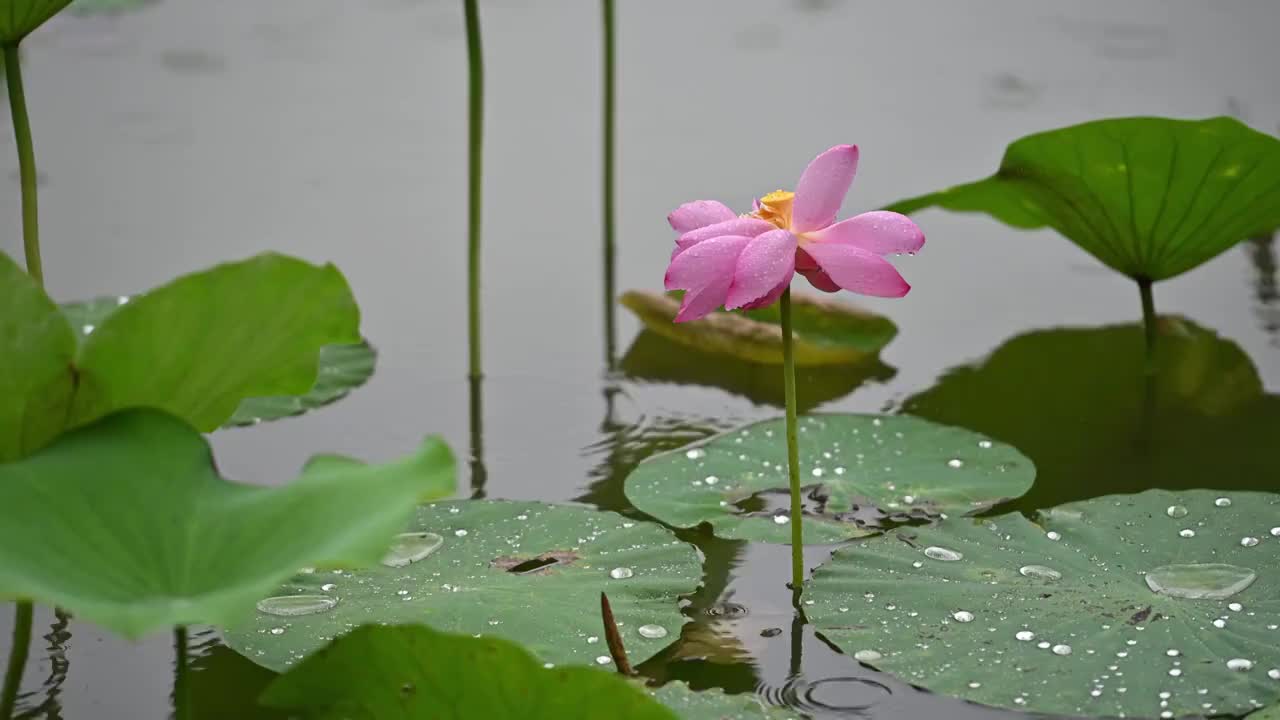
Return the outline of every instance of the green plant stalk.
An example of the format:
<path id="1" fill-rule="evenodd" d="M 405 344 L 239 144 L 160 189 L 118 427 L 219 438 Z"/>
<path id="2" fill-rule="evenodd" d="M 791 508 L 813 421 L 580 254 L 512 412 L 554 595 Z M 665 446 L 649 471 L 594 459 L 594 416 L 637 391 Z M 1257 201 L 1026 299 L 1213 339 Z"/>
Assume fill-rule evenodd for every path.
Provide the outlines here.
<path id="1" fill-rule="evenodd" d="M 603 217 L 604 327 L 606 346 L 606 367 L 611 372 L 616 369 L 615 303 L 615 94 L 615 45 L 614 0 L 602 0 L 603 30 L 603 148 Z"/>
<path id="2" fill-rule="evenodd" d="M 469 81 L 468 126 L 468 319 L 469 374 L 474 378 L 481 377 L 480 282 L 481 197 L 482 193 L 483 97 L 484 83 L 483 63 L 477 0 L 464 0 Z"/>
<path id="3" fill-rule="evenodd" d="M 39 244 L 37 186 L 37 175 L 31 131 L 25 98 L 17 44 L 3 47 L 3 55 L 10 107 L 19 161 L 24 250 L 27 270 L 39 285 L 43 285 L 43 272 Z"/>
<path id="4" fill-rule="evenodd" d="M 1145 342 L 1145 371 L 1148 376 L 1156 375 L 1156 365 L 1157 319 L 1154 307 L 1152 288 L 1152 280 L 1140 277 L 1137 281 L 1139 287 L 1142 305 Z"/>
<path id="5" fill-rule="evenodd" d="M 189 672 L 188 641 L 187 630 L 185 626 L 179 626 L 174 629 L 175 659 L 175 672 L 173 696 L 174 720 L 189 720 L 191 716 Z"/>
<path id="6" fill-rule="evenodd" d="M 0 694 L 0 719 L 7 720 L 13 716 L 29 651 L 33 618 L 33 605 L 29 602 L 16 602 L 15 607 L 15 614 L 13 634 L 13 641 L 8 660 L 2 694 Z"/>
<path id="7" fill-rule="evenodd" d="M 782 293 L 780 310 L 783 341 L 783 363 L 786 416 L 786 432 L 790 494 L 790 504 L 792 571 L 791 589 L 797 592 L 802 588 L 804 572 L 804 558 L 800 480 L 797 428 L 797 406 L 790 287 Z"/>

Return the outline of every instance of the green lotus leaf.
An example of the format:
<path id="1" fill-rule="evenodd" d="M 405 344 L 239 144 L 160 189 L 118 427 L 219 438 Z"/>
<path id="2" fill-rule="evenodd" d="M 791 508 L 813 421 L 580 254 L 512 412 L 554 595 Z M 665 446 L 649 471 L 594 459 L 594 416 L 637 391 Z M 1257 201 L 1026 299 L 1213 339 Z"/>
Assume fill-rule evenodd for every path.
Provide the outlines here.
<path id="1" fill-rule="evenodd" d="M 646 694 L 642 688 L 615 673 L 588 667 L 548 668 L 516 644 L 499 638 L 450 635 L 422 626 L 363 626 L 336 640 L 275 681 L 262 696 L 262 703 L 316 720 L 420 720 L 444 718 L 524 718 L 528 720 L 584 720 L 606 717 L 622 720 L 673 720 L 677 717 Z"/>
<path id="2" fill-rule="evenodd" d="M 0 46 L 15 46 L 25 37 L 68 5 L 72 0 L 0 0 Z"/>
<path id="3" fill-rule="evenodd" d="M 743 396 L 756 403 L 784 407 L 785 401 L 783 373 L 778 365 L 753 362 L 728 355 L 710 353 L 677 342 L 650 330 L 645 330 L 638 335 L 620 362 L 619 368 L 631 379 L 715 387 Z M 797 405 L 800 413 L 807 412 L 820 404 L 844 397 L 865 383 L 872 381 L 884 382 L 893 377 L 896 371 L 882 362 L 876 356 L 867 356 L 856 362 L 844 365 L 825 365 L 802 367 L 797 370 Z"/>
<path id="4" fill-rule="evenodd" d="M 936 518 L 943 514 L 973 514 L 1028 491 L 1036 474 L 1034 465 L 1014 448 L 966 430 L 907 416 L 823 414 L 801 417 L 798 436 L 805 507 L 805 541 L 821 545 L 881 532 L 884 522 Z M 717 535 L 725 538 L 790 543 L 788 479 L 784 418 L 753 423 L 677 450 L 652 457 L 639 464 L 626 481 L 625 492 L 636 508 L 678 528 L 709 523 Z"/>
<path id="5" fill-rule="evenodd" d="M 1103 497 L 1044 510 L 1034 523 L 1018 512 L 983 520 L 953 519 L 931 527 L 905 528 L 838 550 L 827 564 L 817 569 L 806 593 L 805 614 L 824 637 L 856 658 L 930 690 L 990 705 L 1072 716 L 1168 717 L 1234 715 L 1280 699 L 1280 495 L 1266 493 L 1150 490 L 1136 495 Z"/>
<path id="6" fill-rule="evenodd" d="M 933 206 L 955 211 L 984 213 L 1017 228 L 1051 227 L 1112 268 L 1135 279 L 1164 280 L 1194 268 L 1243 240 L 1280 227 L 1280 141 L 1225 116 L 1192 122 L 1151 116 L 1100 120 L 1031 135 L 1009 145 L 998 171 L 989 178 L 894 203 L 889 209 L 909 214 Z"/>
<path id="7" fill-rule="evenodd" d="M 0 400 L 0 460 L 18 457 L 47 443 L 61 430 L 80 426 L 121 408 L 151 407 L 168 411 L 203 431 L 210 431 L 231 419 L 244 399 L 303 395 L 312 391 L 317 402 L 333 395 L 347 375 L 322 375 L 318 388 L 319 360 L 326 345 L 358 343 L 358 311 L 344 278 L 332 265 L 316 266 L 280 255 L 266 254 L 181 277 L 143 295 L 73 306 L 68 310 L 81 338 L 68 360 L 64 333 L 73 333 L 67 319 L 50 317 L 48 298 L 6 258 L 0 261 L 0 297 L 22 301 L 4 321 L 12 329 L 0 363 L 39 369 L 40 377 L 20 381 L 23 391 Z M 262 410 L 281 407 L 278 401 L 264 399 L 249 408 Z M 359 375 L 359 361 L 349 364 Z"/>
<path id="8" fill-rule="evenodd" d="M 277 489 L 232 483 L 218 477 L 206 439 L 181 420 L 153 409 L 118 412 L 67 434 L 26 459 L 0 465 L 0 597 L 27 599 L 61 608 L 131 638 L 156 629 L 189 624 L 228 624 L 244 620 L 264 595 L 302 567 L 326 564 L 357 565 L 378 561 L 421 498 L 447 496 L 454 488 L 454 460 L 441 440 L 429 438 L 414 455 L 383 465 L 309 468 L 295 483 Z"/>
<path id="9" fill-rule="evenodd" d="M 474 500 L 438 503 L 421 507 L 405 531 L 402 551 L 384 558 L 384 563 L 359 571 L 336 571 L 301 574 L 271 593 L 277 597 L 302 596 L 333 604 L 322 612 L 303 615 L 281 614 L 265 603 L 251 623 L 225 631 L 226 643 L 253 661 L 281 671 L 357 625 L 368 623 L 424 623 L 443 631 L 500 637 L 520 643 L 547 663 L 575 664 L 609 663 L 599 611 L 599 594 L 607 592 L 632 662 L 639 663 L 677 639 L 684 621 L 676 600 L 697 588 L 702 572 L 696 551 L 659 525 L 634 522 L 612 512 L 528 502 Z"/>
<path id="10" fill-rule="evenodd" d="M 782 342 L 780 310 L 777 306 L 742 312 L 717 311 L 700 320 L 676 324 L 674 319 L 680 305 L 679 293 L 665 294 L 628 290 L 619 301 L 635 313 L 649 330 L 689 347 L 754 363 L 778 365 L 782 364 Z M 793 299 L 793 334 L 796 366 L 846 365 L 869 359 L 891 341 L 898 331 L 890 319 L 835 301 L 797 294 Z"/>
<path id="11" fill-rule="evenodd" d="M 1110 493 L 1138 492 L 1151 487 L 1274 490 L 1280 473 L 1280 455 L 1273 451 L 1280 434 L 1280 397 L 1267 393 L 1250 358 L 1235 344 L 1182 318 L 1165 316 L 1158 323 L 1159 371 L 1148 386 L 1143 357 L 1143 328 L 1137 324 L 1029 332 L 1008 341 L 980 362 L 948 370 L 935 387 L 904 401 L 904 411 L 935 421 L 965 427 L 1014 445 L 1036 463 L 1038 482 L 1019 502 L 1019 507 L 1030 510 Z"/>
<path id="12" fill-rule="evenodd" d="M 223 427 L 243 426 L 298 415 L 335 402 L 365 383 L 374 373 L 377 352 L 366 342 L 356 344 L 328 345 L 320 349 L 315 384 L 305 394 L 246 398 L 240 402 L 233 415 L 224 423 Z M 118 308 L 130 302 L 126 295 L 65 304 L 61 308 L 82 342 Z"/>

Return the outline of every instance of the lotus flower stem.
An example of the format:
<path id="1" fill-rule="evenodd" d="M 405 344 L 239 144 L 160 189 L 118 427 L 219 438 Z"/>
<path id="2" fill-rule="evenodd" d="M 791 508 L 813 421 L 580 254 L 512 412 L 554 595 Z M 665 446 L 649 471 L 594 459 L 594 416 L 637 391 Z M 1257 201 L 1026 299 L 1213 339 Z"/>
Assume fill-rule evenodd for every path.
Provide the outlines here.
<path id="1" fill-rule="evenodd" d="M 15 607 L 15 614 L 13 634 L 13 641 L 8 660 L 2 694 L 0 694 L 0 718 L 7 720 L 12 717 L 16 704 L 27 659 L 31 636 L 33 617 L 33 607 L 31 602 L 16 602 Z M 9 63 L 8 57 L 5 65 Z"/>
<path id="2" fill-rule="evenodd" d="M 481 220 L 484 75 L 477 0 L 464 0 L 469 82 L 468 125 L 469 130 L 468 149 L 468 321 L 469 373 L 472 378 L 481 377 L 480 288 L 480 252 Z"/>
<path id="3" fill-rule="evenodd" d="M 800 475 L 798 452 L 796 388 L 792 328 L 791 298 L 790 287 L 782 292 L 780 308 L 783 343 L 783 363 L 786 416 L 786 432 L 790 494 L 790 514 L 792 537 L 791 543 L 792 557 L 792 580 L 790 586 L 797 594 L 803 586 L 804 560 Z"/>
<path id="4" fill-rule="evenodd" d="M 1139 277 L 1138 281 L 1142 304 L 1145 341 L 1145 371 L 1148 376 L 1156 375 L 1156 365 L 1157 319 L 1154 307 L 1152 288 L 1152 280 Z"/>
<path id="5" fill-rule="evenodd" d="M 188 643 L 187 630 L 185 626 L 179 626 L 174 629 L 175 649 L 175 674 L 173 696 L 174 720 L 190 720 L 190 697 Z"/>
<path id="6" fill-rule="evenodd" d="M 21 73 L 17 44 L 4 47 L 3 54 L 10 106 L 19 162 L 24 247 L 27 270 L 39 285 L 43 285 L 43 274 L 39 244 L 37 188 L 37 176 L 32 138 Z"/>
<path id="7" fill-rule="evenodd" d="M 616 368 L 614 296 L 615 290 L 615 197 L 614 179 L 615 171 L 615 45 L 614 0 L 602 0 L 603 36 L 603 199 L 604 326 L 606 349 L 606 367 L 611 372 Z"/>
<path id="8" fill-rule="evenodd" d="M 622 638 L 615 620 L 606 594 L 602 592 L 600 597 L 601 605 L 602 622 L 606 639 L 606 643 L 618 673 L 626 676 L 630 676 L 635 674 L 631 666 L 625 650 Z"/>

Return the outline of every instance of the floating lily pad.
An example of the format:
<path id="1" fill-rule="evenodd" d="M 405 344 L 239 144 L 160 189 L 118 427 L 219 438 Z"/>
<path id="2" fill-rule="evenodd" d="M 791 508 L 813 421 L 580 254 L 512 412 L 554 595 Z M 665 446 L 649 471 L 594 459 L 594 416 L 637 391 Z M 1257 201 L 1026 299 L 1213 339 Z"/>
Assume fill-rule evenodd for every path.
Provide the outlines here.
<path id="1" fill-rule="evenodd" d="M 72 308 L 70 316 L 82 338 L 68 359 L 63 334 L 72 332 L 66 318 L 49 316 L 47 296 L 6 257 L 0 260 L 0 297 L 23 300 L 5 320 L 13 340 L 1 361 L 39 370 L 40 378 L 23 382 L 23 393 L 0 398 L 0 460 L 20 456 L 47 443 L 60 431 L 78 426 L 121 408 L 153 407 L 175 414 L 202 431 L 211 431 L 229 419 L 245 397 L 301 395 L 316 387 L 320 349 L 328 345 L 358 342 L 358 311 L 344 278 L 332 265 L 316 266 L 284 256 L 266 254 L 185 276 L 121 303 L 119 298 Z M 336 389 L 326 380 L 319 389 L 332 394 Z M 90 321 L 105 312 L 100 323 Z"/>
<path id="2" fill-rule="evenodd" d="M 619 301 L 635 313 L 649 330 L 687 346 L 756 363 L 782 365 L 782 339 L 779 308 L 774 306 L 743 312 L 717 311 L 700 320 L 676 324 L 674 319 L 679 307 L 679 294 L 664 294 L 628 290 Z M 798 367 L 826 365 L 846 365 L 872 357 L 896 336 L 897 328 L 889 319 L 837 301 L 796 294 L 792 301 L 795 362 Z"/>
<path id="3" fill-rule="evenodd" d="M 1166 316 L 1158 322 L 1159 371 L 1148 392 L 1143 357 L 1143 328 L 1138 324 L 1030 332 L 1007 341 L 981 362 L 948 370 L 935 387 L 904 401 L 904 411 L 938 422 L 967 427 L 1016 446 L 1037 464 L 1037 484 L 1017 503 L 1021 509 L 1031 510 L 1110 493 L 1139 492 L 1150 487 L 1274 490 L 1280 477 L 1280 453 L 1275 452 L 1276 438 L 1280 438 L 1280 396 L 1266 393 L 1254 364 L 1237 345 L 1182 318 Z"/>
<path id="4" fill-rule="evenodd" d="M 672 681 L 655 690 L 651 690 L 650 694 L 676 713 L 681 720 L 799 720 L 807 716 L 790 709 L 770 705 L 753 693 L 730 695 L 718 689 L 695 691 L 683 682 Z"/>
<path id="5" fill-rule="evenodd" d="M 806 542 L 822 544 L 879 533 L 885 521 L 938 518 L 942 514 L 971 514 L 1021 494 L 1030 488 L 1036 473 L 1033 464 L 1015 449 L 972 432 L 907 416 L 830 414 L 802 417 L 799 425 L 800 461 L 804 486 Z M 626 495 L 638 509 L 678 528 L 708 523 L 720 537 L 783 543 L 790 542 L 788 476 L 783 418 L 755 423 L 643 461 L 626 480 Z"/>
<path id="6" fill-rule="evenodd" d="M 459 501 L 422 506 L 406 531 L 440 535 L 444 544 L 418 561 L 396 567 L 381 565 L 357 572 L 337 571 L 298 575 L 272 595 L 327 595 L 338 600 L 332 611 L 292 618 L 260 612 L 251 624 L 226 631 L 227 643 L 254 661 L 276 670 L 284 669 L 359 624 L 421 622 L 444 631 L 500 637 L 520 643 L 545 661 L 560 664 L 610 663 L 599 613 L 599 593 L 607 592 L 632 662 L 641 662 L 676 639 L 685 620 L 676 604 L 679 596 L 695 591 L 702 573 L 696 551 L 659 525 L 633 522 L 615 513 L 533 502 Z"/>
<path id="7" fill-rule="evenodd" d="M 17 44 L 26 36 L 68 5 L 72 0 L 5 0 L 4 6 L 0 8 L 0 45 L 13 46 Z"/>
<path id="8" fill-rule="evenodd" d="M 852 656 L 927 689 L 982 703 L 1051 714 L 1142 717 L 1235 714 L 1280 700 L 1280 561 L 1280 495 L 1266 493 L 1151 490 L 1137 495 L 1109 496 L 1061 506 L 1041 513 L 1038 526 L 1017 512 L 985 520 L 954 519 L 933 527 L 905 528 L 838 550 L 829 563 L 817 569 L 806 593 L 806 614 L 819 632 Z M 1171 589 L 1203 591 L 1211 583 L 1235 593 L 1193 600 Z"/>
<path id="9" fill-rule="evenodd" d="M 682 344 L 648 329 L 639 334 L 620 362 L 620 368 L 630 379 L 714 387 L 743 396 L 756 403 L 784 407 L 785 401 L 783 373 L 778 365 L 754 362 L 727 355 L 710 353 Z M 824 365 L 799 368 L 797 372 L 797 405 L 800 412 L 806 412 L 821 404 L 846 396 L 865 383 L 886 381 L 894 376 L 895 370 L 881 362 L 877 356 L 867 356 L 856 362 L 844 365 Z"/>
<path id="10" fill-rule="evenodd" d="M 1280 204 L 1274 201 L 1280 186 L 1280 141 L 1226 116 L 1197 121 L 1150 117 L 1134 117 L 1094 121 L 1024 137 L 1008 147 L 997 173 L 986 179 L 895 203 L 890 209 L 908 214 L 932 206 L 963 212 L 983 212 L 1008 225 L 1021 228 L 1051 227 L 1112 268 L 1135 279 L 1162 280 L 1192 269 L 1245 239 L 1280 227 Z"/>
<path id="11" fill-rule="evenodd" d="M 406 625 L 389 627 L 368 626 L 357 629 L 319 651 L 270 685 L 262 697 L 262 703 L 317 720 L 414 720 L 432 718 L 524 718 L 528 720 L 586 720 L 605 716 L 622 720 L 675 720 L 675 715 L 647 695 L 641 687 L 615 673 L 588 667 L 548 668 L 521 647 L 500 638 L 449 635 L 423 626 Z"/>
<path id="12" fill-rule="evenodd" d="M 258 600 L 301 567 L 327 563 L 358 564 L 376 562 L 422 496 L 439 497 L 454 490 L 454 463 L 450 451 L 439 439 L 428 439 L 413 456 L 381 466 L 312 467 L 290 486 L 270 488 L 230 483 L 217 476 L 207 442 L 199 433 L 171 415 L 146 409 L 119 412 L 65 435 L 28 458 L 0 465 L 0 596 L 27 599 L 61 608 L 132 638 L 152 630 L 187 624 L 226 624 L 245 619 Z"/>
<path id="13" fill-rule="evenodd" d="M 232 416 L 224 423 L 223 427 L 243 426 L 298 415 L 335 402 L 365 383 L 374 373 L 377 352 L 366 342 L 356 344 L 330 345 L 320 348 L 317 375 L 314 386 L 304 394 L 248 398 L 242 400 Z M 65 304 L 60 307 L 82 343 L 118 308 L 130 302 L 129 296 L 116 296 Z"/>

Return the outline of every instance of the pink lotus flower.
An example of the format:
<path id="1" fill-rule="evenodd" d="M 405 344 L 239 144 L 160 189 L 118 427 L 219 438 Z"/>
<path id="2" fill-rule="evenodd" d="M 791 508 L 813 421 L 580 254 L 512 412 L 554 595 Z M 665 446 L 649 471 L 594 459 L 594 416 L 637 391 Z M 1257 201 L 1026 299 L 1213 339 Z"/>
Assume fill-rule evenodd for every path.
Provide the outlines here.
<path id="1" fill-rule="evenodd" d="M 838 145 L 820 154 L 804 169 L 794 192 L 777 190 L 755 201 L 753 212 L 739 216 L 721 202 L 703 200 L 686 203 L 667 216 L 672 228 L 680 233 L 664 280 L 667 290 L 686 290 L 676 323 L 698 319 L 723 306 L 728 309 L 765 307 L 778 300 L 798 270 L 815 287 L 828 293 L 843 289 L 860 294 L 883 297 L 903 297 L 911 288 L 883 255 L 917 252 L 925 242 L 923 232 L 905 215 L 884 211 L 867 212 L 839 222 L 834 220 L 855 175 L 859 153 L 855 145 Z"/>

